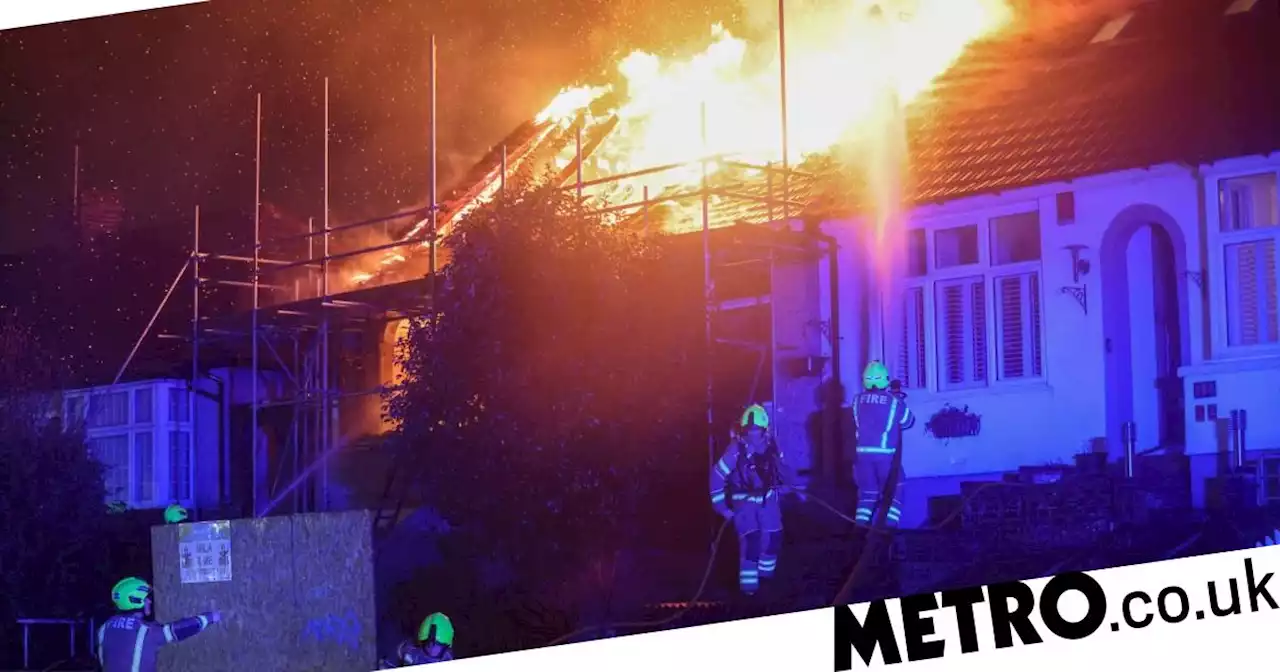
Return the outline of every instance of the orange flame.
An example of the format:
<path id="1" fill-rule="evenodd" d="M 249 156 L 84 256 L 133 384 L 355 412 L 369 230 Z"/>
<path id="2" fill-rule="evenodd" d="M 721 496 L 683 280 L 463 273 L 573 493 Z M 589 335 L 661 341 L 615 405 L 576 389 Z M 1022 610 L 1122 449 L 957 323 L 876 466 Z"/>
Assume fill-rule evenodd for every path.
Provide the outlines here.
<path id="1" fill-rule="evenodd" d="M 658 166 L 685 164 L 683 168 L 625 178 L 612 187 L 611 198 L 637 202 L 644 192 L 655 198 L 671 189 L 697 184 L 702 176 L 701 158 L 727 156 L 759 166 L 782 160 L 778 45 L 772 40 L 753 45 L 717 25 L 710 30 L 709 45 L 689 58 L 667 59 L 640 50 L 618 62 L 619 83 L 565 88 L 537 115 L 536 122 L 565 128 L 607 93 L 615 93 L 617 126 L 591 156 L 593 177 L 604 178 Z M 1009 0 L 837 0 L 835 8 L 799 10 L 787 16 L 788 161 L 793 165 L 813 154 L 828 153 L 854 139 L 865 139 L 892 126 L 901 107 L 911 103 L 958 60 L 968 45 L 1004 27 L 1013 16 Z M 878 226 L 882 240 L 897 196 L 875 182 L 895 184 L 900 180 L 884 176 L 870 180 L 876 193 Z M 574 162 L 573 146 L 554 160 L 560 169 Z M 488 188 L 467 207 L 468 211 L 494 194 Z M 887 166 L 863 166 L 872 173 L 898 169 Z"/>
<path id="2" fill-rule="evenodd" d="M 912 102 L 958 59 L 969 44 L 1000 29 L 1012 16 L 1006 0 L 920 0 L 891 3 L 845 2 L 838 10 L 788 16 L 787 44 L 788 160 L 792 161 L 827 151 L 874 124 L 885 87 L 895 92 L 901 105 Z M 749 44 L 718 25 L 712 28 L 709 46 L 689 59 L 665 60 L 646 52 L 633 52 L 617 65 L 626 97 L 618 107 L 619 126 L 596 152 L 597 161 L 616 174 L 725 154 L 758 165 L 782 160 L 778 46 Z M 653 194 L 672 186 L 694 184 L 702 177 L 699 165 L 678 173 L 666 172 L 631 180 L 636 190 L 647 185 Z"/>
<path id="3" fill-rule="evenodd" d="M 568 125 L 583 110 L 611 90 L 611 87 L 597 87 L 584 86 L 563 89 L 535 118 L 535 123 L 542 124 L 548 122 L 552 122 L 563 125 Z"/>

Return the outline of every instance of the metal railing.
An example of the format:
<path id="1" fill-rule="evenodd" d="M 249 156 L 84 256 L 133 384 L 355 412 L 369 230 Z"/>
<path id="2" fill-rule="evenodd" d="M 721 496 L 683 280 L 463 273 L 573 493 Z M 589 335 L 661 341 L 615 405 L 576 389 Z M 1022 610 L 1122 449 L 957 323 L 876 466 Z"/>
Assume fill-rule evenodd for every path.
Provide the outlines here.
<path id="1" fill-rule="evenodd" d="M 87 630 L 89 643 L 88 647 L 90 655 L 95 655 L 95 644 L 93 634 L 95 627 L 95 622 L 94 618 L 80 619 L 34 618 L 20 618 L 15 621 L 22 629 L 22 646 L 23 668 L 30 669 L 30 630 L 32 626 L 45 625 L 58 625 L 67 626 L 69 631 L 69 654 L 68 659 L 75 659 L 77 655 L 77 632 L 81 626 L 87 626 Z"/>

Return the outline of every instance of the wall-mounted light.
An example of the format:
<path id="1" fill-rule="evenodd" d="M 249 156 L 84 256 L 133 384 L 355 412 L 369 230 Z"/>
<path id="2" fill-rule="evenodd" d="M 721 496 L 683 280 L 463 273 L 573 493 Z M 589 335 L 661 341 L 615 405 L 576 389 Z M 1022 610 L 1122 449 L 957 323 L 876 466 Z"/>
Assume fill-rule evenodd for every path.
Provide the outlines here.
<path id="1" fill-rule="evenodd" d="M 1091 263 L 1080 255 L 1089 246 L 1078 244 L 1072 244 L 1064 247 L 1070 254 L 1073 285 L 1061 287 L 1060 292 L 1069 295 L 1077 301 L 1086 315 L 1088 312 L 1087 287 L 1081 283 L 1082 278 L 1091 271 Z"/>
<path id="2" fill-rule="evenodd" d="M 1079 284 L 1082 277 L 1088 275 L 1091 269 L 1091 263 L 1086 259 L 1082 258 L 1081 251 L 1088 249 L 1088 246 L 1079 244 L 1073 244 L 1065 246 L 1071 257 L 1071 265 L 1073 276 L 1073 284 Z"/>

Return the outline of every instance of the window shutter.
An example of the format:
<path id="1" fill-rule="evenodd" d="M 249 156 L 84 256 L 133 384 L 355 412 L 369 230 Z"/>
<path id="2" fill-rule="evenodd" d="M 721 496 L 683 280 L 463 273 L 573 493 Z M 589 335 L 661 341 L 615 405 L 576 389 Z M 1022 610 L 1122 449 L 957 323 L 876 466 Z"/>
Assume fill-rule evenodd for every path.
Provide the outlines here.
<path id="1" fill-rule="evenodd" d="M 1001 377 L 1005 379 L 1020 378 L 1025 375 L 1025 361 L 1023 323 L 1023 295 L 1021 277 L 1017 276 L 1002 277 L 998 282 L 998 287 L 1000 306 L 1000 319 Z"/>
<path id="2" fill-rule="evenodd" d="M 987 357 L 985 301 L 985 283 L 979 278 L 971 281 L 971 322 L 968 327 L 973 336 L 972 341 L 973 382 L 985 382 L 987 378 Z"/>
<path id="3" fill-rule="evenodd" d="M 996 278 L 998 332 L 997 337 L 999 369 L 998 375 L 1001 380 L 1037 377 L 1042 376 L 1042 330 L 1038 272 L 1018 274 Z"/>
<path id="4" fill-rule="evenodd" d="M 924 290 L 918 287 L 906 289 L 903 298 L 903 316 L 901 337 L 898 356 L 898 370 L 902 383 L 907 387 L 919 389 L 924 388 L 927 383 L 925 367 L 925 333 Z"/>
<path id="5" fill-rule="evenodd" d="M 971 277 L 956 280 L 940 281 L 937 286 L 937 305 L 939 368 L 941 372 L 939 380 L 943 387 L 961 387 L 986 384 L 988 366 L 985 282 L 983 277 Z"/>
<path id="6" fill-rule="evenodd" d="M 1247 346 L 1280 341 L 1280 326 L 1277 319 L 1277 296 L 1275 243 L 1272 239 L 1229 245 L 1226 249 L 1228 304 L 1228 335 L 1230 345 Z"/>
<path id="7" fill-rule="evenodd" d="M 1038 377 L 1043 375 L 1043 351 L 1042 314 L 1040 302 L 1040 291 L 1038 273 L 1032 273 L 1028 276 L 1028 305 L 1030 309 L 1030 338 L 1031 364 L 1032 368 L 1031 375 Z"/>
<path id="8" fill-rule="evenodd" d="M 912 350 L 910 339 L 911 332 L 909 312 L 911 293 L 909 289 L 903 299 L 903 316 L 898 353 L 897 370 L 905 385 L 911 380 L 910 354 Z"/>
<path id="9" fill-rule="evenodd" d="M 943 331 L 945 347 L 945 372 L 947 383 L 955 385 L 965 383 L 965 347 L 967 339 L 965 337 L 965 312 L 963 286 L 955 284 L 943 287 L 942 298 L 942 308 L 945 325 Z"/>

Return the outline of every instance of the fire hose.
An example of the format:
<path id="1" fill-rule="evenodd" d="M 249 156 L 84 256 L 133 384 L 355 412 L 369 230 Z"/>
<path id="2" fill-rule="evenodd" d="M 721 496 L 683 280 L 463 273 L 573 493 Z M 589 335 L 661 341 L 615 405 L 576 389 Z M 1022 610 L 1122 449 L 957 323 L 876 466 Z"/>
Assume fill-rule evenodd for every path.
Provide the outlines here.
<path id="1" fill-rule="evenodd" d="M 589 626 L 573 631 L 550 642 L 547 646 L 563 644 L 583 635 L 605 630 L 618 629 L 659 629 L 678 620 L 692 609 L 706 590 L 717 558 L 721 540 L 733 518 L 726 518 L 721 524 L 717 532 L 700 582 L 692 598 L 681 608 L 674 613 L 661 619 L 630 622 L 618 622 Z M 890 500 L 885 499 L 880 503 L 873 519 L 877 522 L 872 527 L 854 519 L 829 502 L 811 493 L 797 491 L 805 500 L 812 501 L 839 518 L 866 530 L 871 535 L 891 535 L 894 530 L 886 528 L 884 522 Z M 843 595 L 856 581 L 869 555 L 864 549 L 833 604 L 841 604 Z M 1028 486 L 1033 484 L 990 482 L 981 485 L 962 500 L 966 501 L 988 488 L 996 486 Z M 942 529 L 962 513 L 963 507 L 959 508 L 929 529 Z"/>
<path id="2" fill-rule="evenodd" d="M 727 518 L 721 525 L 716 535 L 699 585 L 692 598 L 680 609 L 673 614 L 664 618 L 650 621 L 612 623 L 585 627 L 553 640 L 549 645 L 558 645 L 587 633 L 619 628 L 660 628 L 677 620 L 691 610 L 701 597 L 707 587 L 718 553 L 720 542 L 732 518 Z M 822 498 L 808 492 L 796 491 L 805 500 L 810 500 L 842 520 L 866 530 L 871 544 L 876 544 L 897 529 L 886 529 L 885 520 L 892 498 L 881 498 L 871 520 L 876 522 L 869 526 L 857 520 Z M 867 551 L 875 545 L 864 545 L 854 566 L 832 604 L 846 604 L 849 593 L 867 564 L 867 560 L 875 554 Z M 1033 484 L 998 481 L 983 484 L 964 497 L 954 512 L 928 529 L 942 529 L 963 512 L 963 504 L 987 489 L 992 487 L 1029 486 Z M 889 491 L 895 491 L 901 474 L 901 451 L 898 451 L 891 469 Z M 896 379 L 890 382 L 890 393 L 905 401 L 906 396 L 900 381 Z"/>

